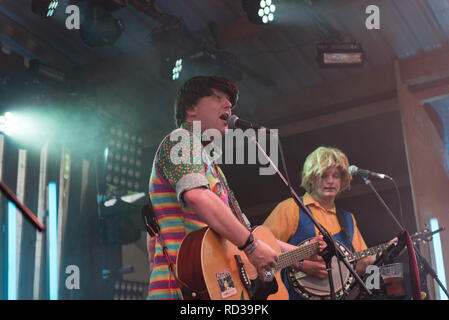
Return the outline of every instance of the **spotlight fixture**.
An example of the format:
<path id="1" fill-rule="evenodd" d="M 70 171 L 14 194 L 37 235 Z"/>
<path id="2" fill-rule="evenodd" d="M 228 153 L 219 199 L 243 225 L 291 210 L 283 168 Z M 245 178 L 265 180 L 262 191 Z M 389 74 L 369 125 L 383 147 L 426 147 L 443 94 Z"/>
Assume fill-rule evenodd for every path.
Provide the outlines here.
<path id="1" fill-rule="evenodd" d="M 175 63 L 175 65 L 172 70 L 172 79 L 175 80 L 179 79 L 180 74 L 182 70 L 182 59 L 177 59 Z"/>
<path id="2" fill-rule="evenodd" d="M 113 195 L 120 196 L 132 193 L 143 191 L 144 187 L 142 180 L 144 176 L 143 159 L 143 138 L 136 133 L 120 126 L 112 126 L 109 131 L 109 136 L 108 145 L 105 150 L 104 154 L 105 174 L 105 180 L 106 186 L 105 195 L 109 196 Z"/>
<path id="3" fill-rule="evenodd" d="M 177 81 L 181 77 L 181 73 L 185 66 L 185 64 L 189 58 L 188 56 L 163 56 L 161 57 L 160 74 L 161 77 L 167 80 Z"/>
<path id="4" fill-rule="evenodd" d="M 188 58 L 189 57 L 167 57 L 169 56 L 161 58 L 161 62 L 160 73 L 161 77 L 166 79 L 169 80 L 175 81 L 179 79 L 180 79 L 182 70 L 183 70 L 184 66 L 185 63 Z"/>
<path id="5" fill-rule="evenodd" d="M 227 59 L 222 53 L 201 48 L 201 49 L 194 50 L 189 53 L 184 52 L 181 56 L 169 54 L 164 55 L 161 52 L 160 77 L 169 81 L 176 81 L 200 74 L 205 75 L 221 75 L 237 81 L 241 80 L 242 76 L 241 71 L 234 67 L 231 60 Z"/>
<path id="6" fill-rule="evenodd" d="M 32 0 L 31 7 L 32 5 L 32 12 L 44 18 L 48 18 L 52 16 L 53 15 L 55 10 L 59 3 L 59 1 L 57 0 Z"/>
<path id="7" fill-rule="evenodd" d="M 50 78 L 59 82 L 65 82 L 66 78 L 66 76 L 64 73 L 53 67 L 45 64 L 37 60 L 33 59 L 29 61 L 28 67 L 31 73 L 35 75 L 40 75 L 45 77 L 46 78 Z"/>
<path id="8" fill-rule="evenodd" d="M 7 112 L 2 116 L 0 116 L 0 132 L 2 132 L 7 135 L 10 135 L 15 133 L 20 127 L 19 123 L 19 119 L 13 114 L 11 112 Z"/>
<path id="9" fill-rule="evenodd" d="M 96 47 L 108 45 L 112 46 L 120 36 L 125 27 L 122 20 L 113 17 L 106 7 L 100 4 L 89 2 L 85 8 L 81 25 L 80 32 L 81 38 L 86 45 L 90 47 Z"/>
<path id="10" fill-rule="evenodd" d="M 364 60 L 364 54 L 361 45 L 357 42 L 347 37 L 342 37 L 339 33 L 337 35 L 323 42 L 316 45 L 317 55 L 317 61 L 320 67 L 324 68 L 329 67 L 359 67 L 363 66 Z"/>
<path id="11" fill-rule="evenodd" d="M 272 0 L 242 0 L 242 7 L 247 14 L 250 21 L 255 24 L 267 24 L 274 21 L 274 14 L 276 10 L 276 7 Z"/>

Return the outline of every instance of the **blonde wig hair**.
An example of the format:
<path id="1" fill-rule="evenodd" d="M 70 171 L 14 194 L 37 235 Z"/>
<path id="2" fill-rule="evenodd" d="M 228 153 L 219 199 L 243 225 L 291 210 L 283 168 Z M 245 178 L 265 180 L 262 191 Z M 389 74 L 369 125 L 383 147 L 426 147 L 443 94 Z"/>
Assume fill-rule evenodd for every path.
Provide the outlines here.
<path id="1" fill-rule="evenodd" d="M 324 172 L 330 168 L 335 167 L 339 170 L 341 177 L 341 187 L 339 192 L 350 188 L 350 182 L 352 178 L 348 171 L 349 163 L 347 157 L 340 149 L 321 146 L 308 155 L 304 163 L 302 174 L 302 180 L 301 185 L 308 193 L 312 193 L 314 189 L 314 184 L 317 178 L 321 177 L 324 173 Z"/>

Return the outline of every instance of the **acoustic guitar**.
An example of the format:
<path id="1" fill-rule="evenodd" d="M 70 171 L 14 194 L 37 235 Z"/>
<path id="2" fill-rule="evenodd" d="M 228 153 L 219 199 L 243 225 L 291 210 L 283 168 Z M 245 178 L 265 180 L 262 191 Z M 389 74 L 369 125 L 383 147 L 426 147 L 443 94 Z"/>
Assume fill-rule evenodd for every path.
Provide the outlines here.
<path id="1" fill-rule="evenodd" d="M 184 299 L 221 300 L 288 300 L 288 293 L 281 279 L 279 272 L 283 269 L 302 259 L 308 258 L 318 252 L 318 243 L 314 242 L 284 253 L 281 253 L 276 239 L 269 229 L 263 226 L 258 226 L 253 231 L 254 237 L 265 242 L 278 253 L 278 262 L 274 270 L 274 279 L 269 282 L 264 282 L 258 278 L 257 270 L 249 261 L 245 254 L 233 244 L 208 228 L 203 228 L 190 233 L 185 237 L 180 246 L 177 257 L 176 274 L 181 284 L 181 289 Z"/>

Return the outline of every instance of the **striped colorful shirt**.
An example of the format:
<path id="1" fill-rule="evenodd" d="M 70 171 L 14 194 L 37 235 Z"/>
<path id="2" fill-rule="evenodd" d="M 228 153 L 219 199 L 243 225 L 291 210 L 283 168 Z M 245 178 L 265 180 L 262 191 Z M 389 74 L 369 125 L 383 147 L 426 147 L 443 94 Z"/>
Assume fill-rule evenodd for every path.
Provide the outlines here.
<path id="1" fill-rule="evenodd" d="M 165 137 L 156 153 L 149 182 L 149 194 L 160 228 L 160 234 L 166 246 L 170 260 L 176 265 L 177 252 L 183 239 L 188 233 L 201 228 L 207 226 L 184 202 L 182 198 L 184 192 L 196 188 L 207 188 L 213 191 L 229 208 L 228 197 L 225 186 L 220 182 L 220 178 L 227 185 L 226 179 L 217 164 L 208 155 L 202 156 L 201 136 L 193 132 L 193 124 L 185 122 L 180 128 L 173 131 L 169 136 Z M 150 277 L 150 282 L 148 299 L 182 299 L 182 295 L 173 274 L 170 274 L 167 259 L 164 255 L 159 238 L 156 243 L 154 262 L 154 267 Z M 235 200 L 231 191 L 231 197 Z"/>

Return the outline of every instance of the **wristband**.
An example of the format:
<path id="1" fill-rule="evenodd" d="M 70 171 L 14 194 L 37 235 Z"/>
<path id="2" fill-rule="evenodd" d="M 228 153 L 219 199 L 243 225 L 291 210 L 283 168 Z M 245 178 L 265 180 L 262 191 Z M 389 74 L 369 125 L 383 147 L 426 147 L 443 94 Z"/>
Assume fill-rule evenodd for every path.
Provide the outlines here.
<path id="1" fill-rule="evenodd" d="M 254 243 L 246 250 L 244 251 L 246 255 L 250 255 L 251 254 L 255 251 L 258 240 L 256 239 Z"/>
<path id="2" fill-rule="evenodd" d="M 248 247 L 254 243 L 254 237 L 252 233 L 251 232 L 247 240 L 244 245 L 243 245 L 239 247 L 237 248 L 242 251 L 246 249 Z"/>

